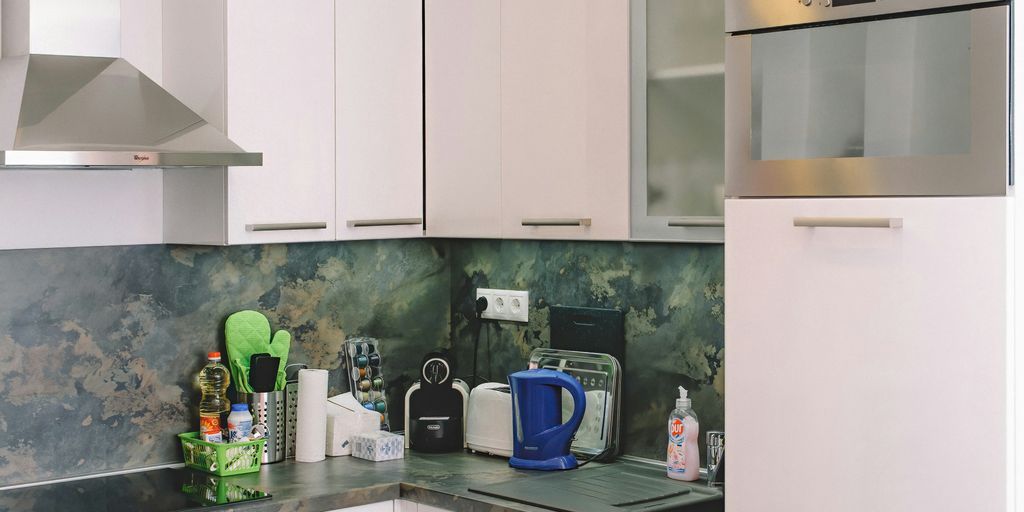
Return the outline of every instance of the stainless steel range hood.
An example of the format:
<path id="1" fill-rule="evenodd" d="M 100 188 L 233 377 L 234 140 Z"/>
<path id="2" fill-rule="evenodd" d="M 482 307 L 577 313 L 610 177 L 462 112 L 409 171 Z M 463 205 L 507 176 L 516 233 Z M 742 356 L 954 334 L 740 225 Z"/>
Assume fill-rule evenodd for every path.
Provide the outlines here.
<path id="1" fill-rule="evenodd" d="M 4 168 L 107 168 L 245 166 L 262 165 L 262 154 L 246 152 L 120 56 L 120 0 L 1 0 L 0 15 L 2 22 L 2 58 L 0 62 L 0 165 Z"/>

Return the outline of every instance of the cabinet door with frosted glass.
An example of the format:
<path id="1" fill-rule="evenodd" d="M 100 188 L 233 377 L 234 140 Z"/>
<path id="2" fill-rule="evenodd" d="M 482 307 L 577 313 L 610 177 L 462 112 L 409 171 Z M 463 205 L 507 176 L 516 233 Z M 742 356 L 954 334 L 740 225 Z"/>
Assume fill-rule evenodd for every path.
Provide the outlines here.
<path id="1" fill-rule="evenodd" d="M 635 240 L 669 240 L 716 243 L 723 241 L 724 167 L 724 8 L 722 0 L 632 0 L 632 155 L 631 178 L 631 238 Z"/>

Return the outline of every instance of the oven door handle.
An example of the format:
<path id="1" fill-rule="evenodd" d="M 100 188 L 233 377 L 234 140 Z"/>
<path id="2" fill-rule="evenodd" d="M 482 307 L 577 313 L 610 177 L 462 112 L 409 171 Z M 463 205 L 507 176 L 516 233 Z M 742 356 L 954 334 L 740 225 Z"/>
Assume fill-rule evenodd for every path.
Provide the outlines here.
<path id="1" fill-rule="evenodd" d="M 875 217 L 795 217 L 793 220 L 794 227 L 824 228 L 869 228 L 898 229 L 903 227 L 903 218 Z"/>

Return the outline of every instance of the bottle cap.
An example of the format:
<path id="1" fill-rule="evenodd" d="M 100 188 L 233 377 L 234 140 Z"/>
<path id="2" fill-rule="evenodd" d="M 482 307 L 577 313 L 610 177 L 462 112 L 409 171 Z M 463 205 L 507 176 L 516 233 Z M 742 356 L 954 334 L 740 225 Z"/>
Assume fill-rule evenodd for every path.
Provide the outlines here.
<path id="1" fill-rule="evenodd" d="M 681 386 L 679 386 L 679 397 L 676 401 L 676 409 L 687 409 L 691 407 L 692 401 L 688 397 L 688 391 Z"/>
<path id="2" fill-rule="evenodd" d="M 208 355 L 208 359 L 217 361 L 221 360 L 221 353 L 219 352 L 209 352 Z"/>
<path id="3" fill-rule="evenodd" d="M 231 409 L 233 411 L 249 412 L 249 408 L 247 404 L 241 403 L 235 403 L 237 404 L 232 404 Z"/>

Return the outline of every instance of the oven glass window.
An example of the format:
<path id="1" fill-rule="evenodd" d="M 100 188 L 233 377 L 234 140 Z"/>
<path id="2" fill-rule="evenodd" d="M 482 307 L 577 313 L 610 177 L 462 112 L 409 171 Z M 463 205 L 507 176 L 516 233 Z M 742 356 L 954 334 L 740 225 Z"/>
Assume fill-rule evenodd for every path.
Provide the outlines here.
<path id="1" fill-rule="evenodd" d="M 782 160 L 855 157 L 896 157 L 970 153 L 971 139 L 970 81 L 971 77 L 971 20 L 969 12 L 951 13 L 752 35 L 752 77 L 751 159 L 756 160 Z"/>

